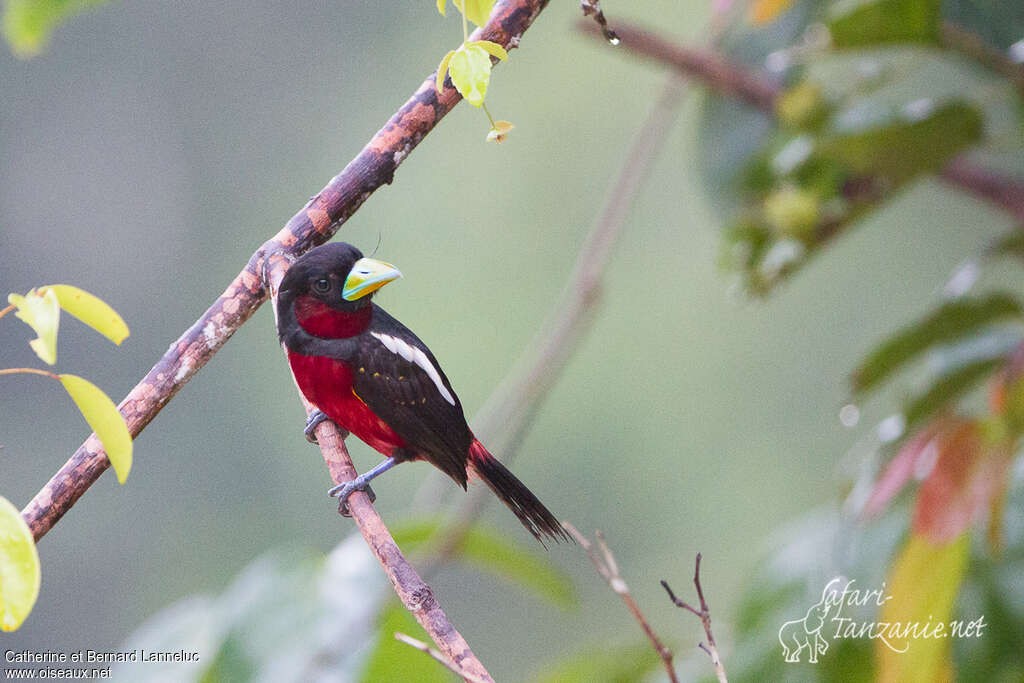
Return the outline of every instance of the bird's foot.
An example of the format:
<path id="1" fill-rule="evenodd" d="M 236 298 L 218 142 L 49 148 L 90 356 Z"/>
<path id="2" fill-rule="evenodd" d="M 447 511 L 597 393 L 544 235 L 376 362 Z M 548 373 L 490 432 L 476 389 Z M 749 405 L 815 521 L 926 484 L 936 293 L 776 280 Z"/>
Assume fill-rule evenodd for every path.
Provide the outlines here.
<path id="1" fill-rule="evenodd" d="M 364 474 L 359 476 L 352 480 L 334 487 L 328 491 L 328 495 L 332 497 L 338 497 L 339 501 L 338 511 L 342 516 L 351 517 L 351 513 L 348 504 L 348 498 L 357 491 L 365 491 L 369 497 L 371 503 L 376 500 L 376 496 L 369 484 L 371 478 Z"/>
<path id="2" fill-rule="evenodd" d="M 330 419 L 326 414 L 319 410 L 314 410 L 308 417 L 303 431 L 307 441 L 313 444 L 317 444 L 318 442 L 315 431 L 319 424 Z M 346 438 L 350 434 L 339 426 L 339 431 L 341 432 L 342 438 Z"/>

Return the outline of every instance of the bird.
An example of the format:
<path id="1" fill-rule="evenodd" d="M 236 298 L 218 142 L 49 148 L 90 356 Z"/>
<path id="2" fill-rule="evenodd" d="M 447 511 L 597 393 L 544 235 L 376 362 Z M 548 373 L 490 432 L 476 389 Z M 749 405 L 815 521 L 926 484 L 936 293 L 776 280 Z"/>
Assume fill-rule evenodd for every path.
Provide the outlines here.
<path id="1" fill-rule="evenodd" d="M 431 350 L 415 334 L 371 300 L 381 288 L 403 276 L 394 265 L 364 256 L 359 249 L 345 242 L 333 242 L 311 249 L 292 264 L 281 281 L 275 306 L 279 337 L 299 390 L 316 409 L 310 414 L 304 431 L 308 440 L 315 442 L 314 429 L 327 418 L 386 457 L 373 469 L 328 491 L 339 499 L 339 511 L 348 517 L 348 497 L 360 489 L 376 499 L 368 482 L 398 464 L 409 461 L 428 461 L 465 489 L 471 476 L 483 481 L 539 542 L 571 540 L 558 520 L 525 485 L 485 448 L 469 428 L 459 398 Z"/>

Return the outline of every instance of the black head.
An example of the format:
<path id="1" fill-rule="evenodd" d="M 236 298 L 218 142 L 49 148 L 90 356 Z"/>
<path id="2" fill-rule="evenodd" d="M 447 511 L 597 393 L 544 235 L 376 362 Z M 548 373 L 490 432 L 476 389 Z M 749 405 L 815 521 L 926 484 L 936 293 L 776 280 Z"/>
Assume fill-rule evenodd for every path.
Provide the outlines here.
<path id="1" fill-rule="evenodd" d="M 279 298 L 293 302 L 298 296 L 309 295 L 337 310 L 352 312 L 368 306 L 374 293 L 385 284 L 401 277 L 401 273 L 391 265 L 374 259 L 364 258 L 360 250 L 347 243 L 337 242 L 323 245 L 312 249 L 294 262 L 281 282 Z"/>

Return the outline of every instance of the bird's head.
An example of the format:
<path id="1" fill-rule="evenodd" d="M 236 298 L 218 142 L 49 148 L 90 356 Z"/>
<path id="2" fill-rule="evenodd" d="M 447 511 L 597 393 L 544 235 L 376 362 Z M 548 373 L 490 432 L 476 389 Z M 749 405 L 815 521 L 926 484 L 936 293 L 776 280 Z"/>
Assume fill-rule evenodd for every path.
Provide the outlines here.
<path id="1" fill-rule="evenodd" d="M 338 242 L 323 245 L 311 250 L 294 262 L 281 282 L 280 293 L 293 300 L 306 295 L 335 310 L 346 312 L 354 312 L 368 306 L 373 294 L 384 285 L 401 277 L 400 271 L 392 265 L 375 259 L 364 257 L 356 247 L 346 243 Z"/>

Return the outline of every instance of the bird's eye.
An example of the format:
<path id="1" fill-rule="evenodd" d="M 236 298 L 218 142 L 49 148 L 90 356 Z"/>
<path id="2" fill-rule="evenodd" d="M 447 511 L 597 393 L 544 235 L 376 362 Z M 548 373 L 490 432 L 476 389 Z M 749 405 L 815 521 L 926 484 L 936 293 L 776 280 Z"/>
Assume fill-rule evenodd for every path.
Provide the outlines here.
<path id="1" fill-rule="evenodd" d="M 331 281 L 327 278 L 321 278 L 313 282 L 313 289 L 318 293 L 324 294 L 329 292 L 332 287 Z"/>

